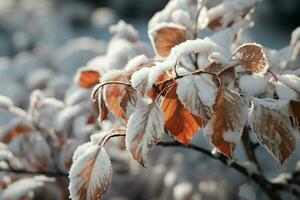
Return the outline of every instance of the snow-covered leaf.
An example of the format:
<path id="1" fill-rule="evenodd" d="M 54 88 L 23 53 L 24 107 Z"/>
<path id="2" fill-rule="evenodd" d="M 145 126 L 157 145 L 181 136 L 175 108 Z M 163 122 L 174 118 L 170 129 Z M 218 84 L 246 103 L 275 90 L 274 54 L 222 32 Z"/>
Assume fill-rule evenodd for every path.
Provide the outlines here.
<path id="1" fill-rule="evenodd" d="M 290 110 L 289 101 L 268 99 L 259 99 L 253 97 L 252 100 L 253 105 L 249 115 L 249 123 L 252 130 L 256 135 L 260 143 L 265 146 L 282 165 L 295 149 L 295 138 L 293 135 L 293 129 L 290 118 L 291 115 Z"/>
<path id="2" fill-rule="evenodd" d="M 156 51 L 159 55 L 163 57 L 167 57 L 170 53 L 172 48 L 173 47 L 187 40 L 188 36 L 187 32 L 184 27 L 176 25 L 177 24 L 167 24 L 163 23 L 149 31 L 150 38 L 153 44 L 153 46 Z"/>
<path id="3" fill-rule="evenodd" d="M 11 184 L 3 191 L 1 191 L 0 198 L 1 199 L 5 200 L 20 199 L 26 198 L 27 194 L 36 188 L 44 186 L 44 183 L 40 181 L 30 178 L 23 178 L 21 179 L 16 181 Z"/>
<path id="4" fill-rule="evenodd" d="M 69 174 L 70 182 L 69 188 L 71 200 L 98 200 L 101 196 L 106 190 L 111 181 L 112 175 L 112 169 L 110 160 L 104 148 L 104 147 L 93 145 L 88 145 L 84 150 L 79 148 L 82 152 L 74 162 L 70 170 L 70 176 Z M 76 150 L 74 154 L 75 155 L 77 150 Z"/>
<path id="5" fill-rule="evenodd" d="M 261 94 L 266 90 L 267 86 L 267 80 L 263 75 L 257 74 L 251 74 L 247 75 L 241 75 L 239 78 L 239 86 L 242 92 L 246 93 L 249 96 L 256 96 Z"/>
<path id="6" fill-rule="evenodd" d="M 300 94 L 300 77 L 297 76 L 292 74 L 283 74 L 285 75 L 281 75 L 277 77 L 279 81 L 283 83 L 295 91 L 299 94 Z"/>
<path id="7" fill-rule="evenodd" d="M 213 112 L 213 106 L 215 105 L 219 89 L 219 84 L 215 76 L 210 74 L 202 73 L 198 75 L 189 75 L 182 78 L 178 80 L 177 94 L 181 102 L 191 113 L 200 117 L 205 120 L 209 120 L 212 116 Z"/>
<path id="8" fill-rule="evenodd" d="M 13 104 L 12 100 L 5 96 L 1 95 L 0 96 L 0 108 L 2 108 L 6 109 L 14 105 L 14 102 Z"/>
<path id="9" fill-rule="evenodd" d="M 227 156 L 232 157 L 236 146 L 239 142 L 245 125 L 247 120 L 247 110 L 246 106 L 244 102 L 238 93 L 229 90 L 225 88 L 223 88 L 219 95 L 216 103 L 214 107 L 215 112 L 213 117 L 206 126 L 203 131 L 206 136 L 211 143 L 222 153 Z"/>
<path id="10" fill-rule="evenodd" d="M 265 54 L 262 46 L 254 43 L 249 43 L 251 44 L 245 44 L 241 46 L 236 50 L 234 54 L 236 58 L 240 61 L 240 63 L 250 71 L 255 73 L 262 74 L 266 73 L 266 70 L 267 72 L 269 66 L 269 62 Z"/>
<path id="11" fill-rule="evenodd" d="M 177 87 L 177 83 L 174 82 L 170 88 L 165 95 L 161 106 L 164 113 L 165 129 L 178 141 L 186 145 L 188 145 L 192 139 L 203 125 L 203 120 L 199 117 L 194 115 L 187 110 L 182 104 L 179 100 L 176 91 Z"/>
<path id="12" fill-rule="evenodd" d="M 137 110 L 130 116 L 127 127 L 126 138 L 126 144 L 127 148 L 130 152 L 133 158 L 139 162 L 142 166 L 147 167 L 147 156 L 149 148 L 153 147 L 160 139 L 164 133 L 163 120 L 163 113 L 160 107 L 154 102 L 148 105 Z"/>
<path id="13" fill-rule="evenodd" d="M 294 117 L 299 128 L 299 132 L 300 130 L 300 102 L 296 101 L 290 101 L 290 106 L 292 111 L 293 117 Z"/>

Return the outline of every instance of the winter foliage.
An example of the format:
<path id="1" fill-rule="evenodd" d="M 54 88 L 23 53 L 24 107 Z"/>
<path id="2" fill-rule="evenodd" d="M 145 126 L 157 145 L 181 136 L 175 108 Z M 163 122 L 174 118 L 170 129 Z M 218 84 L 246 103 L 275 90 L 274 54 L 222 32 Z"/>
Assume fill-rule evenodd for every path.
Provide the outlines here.
<path id="1" fill-rule="evenodd" d="M 171 0 L 164 8 L 153 16 L 148 25 L 148 33 L 152 48 L 140 40 L 138 31 L 132 26 L 121 20 L 109 29 L 113 36 L 107 45 L 105 54 L 101 42 L 84 38 L 68 43 L 54 54 L 53 68 L 42 67 L 34 70 L 32 74 L 26 70 L 11 76 L 16 80 L 22 78 L 26 83 L 26 91 L 31 91 L 27 108 L 18 106 L 26 101 L 16 102 L 18 94 L 0 95 L 0 108 L 14 116 L 0 131 L 0 168 L 8 172 L 29 172 L 33 174 L 58 175 L 69 176 L 69 198 L 76 200 L 95 200 L 103 197 L 111 182 L 114 183 L 114 162 L 124 162 L 129 165 L 140 165 L 151 169 L 151 152 L 158 146 L 178 146 L 200 151 L 247 176 L 250 181 L 239 187 L 238 196 L 244 200 L 253 200 L 257 198 L 251 182 L 257 183 L 269 198 L 278 199 L 278 192 L 284 191 L 299 198 L 299 181 L 291 178 L 300 171 L 293 172 L 283 181 L 273 182 L 264 176 L 254 151 L 257 146 L 261 146 L 282 166 L 296 151 L 300 128 L 300 79 L 299 75 L 300 45 L 299 28 L 292 33 L 290 45 L 278 50 L 271 50 L 259 44 L 244 42 L 241 33 L 253 25 L 251 14 L 259 0 L 224 0 L 214 6 L 203 0 Z M 5 200 L 14 199 L 33 199 L 33 191 L 50 184 L 51 180 L 44 178 L 15 177 L 0 173 L 0 198 Z M 166 187 L 173 192 L 173 199 L 200 199 L 200 190 L 208 200 L 223 183 L 204 181 L 196 189 L 188 182 L 181 181 L 175 186 L 176 173 L 169 169 L 164 180 Z M 28 55 L 20 55 L 18 67 L 30 62 L 45 64 L 43 58 L 33 58 Z M 248 164 L 238 164 L 236 149 L 243 144 Z M 211 146 L 212 152 L 197 146 L 199 135 L 204 135 Z M 85 55 L 87 59 L 83 67 L 78 68 L 80 64 L 75 62 L 78 55 Z M 122 160 L 117 154 L 128 154 L 127 161 Z M 109 141 L 113 143 L 115 151 L 110 151 Z M 69 78 L 68 70 L 73 69 L 74 74 Z M 155 169 L 158 175 L 160 167 Z M 190 173 L 198 174 L 196 170 Z M 137 161 L 132 164 L 129 160 Z"/>

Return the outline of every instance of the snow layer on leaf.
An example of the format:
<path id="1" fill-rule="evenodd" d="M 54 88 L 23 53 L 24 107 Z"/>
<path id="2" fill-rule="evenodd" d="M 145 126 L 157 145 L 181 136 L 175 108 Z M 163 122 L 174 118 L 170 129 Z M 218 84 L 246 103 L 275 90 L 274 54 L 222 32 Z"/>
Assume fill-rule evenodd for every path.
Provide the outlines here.
<path id="1" fill-rule="evenodd" d="M 293 128 L 290 119 L 291 115 L 290 110 L 290 105 L 289 101 L 282 100 L 266 99 L 260 99 L 252 97 L 251 99 L 253 104 L 251 110 L 249 114 L 249 122 L 251 129 L 255 134 L 257 136 L 258 140 L 281 164 L 283 164 L 295 149 L 295 138 L 293 134 Z"/>
<path id="2" fill-rule="evenodd" d="M 109 29 L 111 33 L 114 33 L 114 37 L 126 39 L 130 41 L 137 41 L 139 36 L 139 35 L 136 29 L 131 25 L 126 23 L 122 20 L 121 20 L 115 25 L 110 26 L 110 29 Z"/>
<path id="3" fill-rule="evenodd" d="M 96 145 L 92 145 L 87 148 L 84 153 L 79 156 L 72 165 L 69 176 L 70 180 L 69 190 L 70 192 L 70 197 L 73 200 L 79 200 L 83 199 L 88 200 L 95 200 L 99 198 L 106 190 L 111 181 L 112 175 L 112 171 L 110 159 L 105 150 L 104 147 L 97 147 Z"/>
<path id="4" fill-rule="evenodd" d="M 151 88 L 159 76 L 168 70 L 172 69 L 176 64 L 178 60 L 182 55 L 189 54 L 193 52 L 195 53 L 204 52 L 202 51 L 207 52 L 211 49 L 217 45 L 208 38 L 204 39 L 188 40 L 172 48 L 171 52 L 168 58 L 163 62 L 159 63 L 153 67 L 151 69 L 149 74 L 148 83 L 148 88 Z"/>
<path id="5" fill-rule="evenodd" d="M 12 100 L 5 96 L 1 95 L 0 96 L 0 109 L 1 107 L 7 109 L 9 107 L 13 106 L 13 104 Z"/>
<path id="6" fill-rule="evenodd" d="M 248 95 L 251 96 L 256 96 L 264 92 L 267 86 L 267 82 L 266 78 L 262 75 L 256 74 L 252 74 L 250 75 L 246 75 L 240 76 L 239 83 L 239 85 L 240 89 Z"/>
<path id="7" fill-rule="evenodd" d="M 147 68 L 145 67 L 139 70 L 134 73 L 133 74 L 131 78 L 131 82 L 133 87 L 143 95 L 151 88 L 149 87 L 148 86 L 148 78 L 150 70 L 150 68 Z"/>
<path id="8" fill-rule="evenodd" d="M 4 191 L 2 191 L 0 195 L 1 199 L 5 200 L 14 199 L 22 199 L 22 197 L 26 195 L 31 191 L 39 187 L 41 187 L 45 184 L 43 182 L 30 178 L 25 178 L 18 180 L 9 185 Z"/>
<path id="9" fill-rule="evenodd" d="M 132 113 L 129 119 L 127 127 L 126 138 L 126 146 L 132 155 L 133 158 L 139 162 L 142 166 L 147 167 L 147 156 L 149 148 L 153 147 L 160 139 L 164 133 L 163 120 L 163 113 L 160 107 L 156 103 L 152 103 Z"/>
<path id="10" fill-rule="evenodd" d="M 101 80 L 102 83 L 106 82 L 111 81 L 123 75 L 124 75 L 125 71 L 123 70 L 111 70 L 109 71 L 103 75 L 103 76 Z"/>
<path id="11" fill-rule="evenodd" d="M 178 10 L 174 11 L 171 15 L 172 20 L 176 23 L 181 25 L 187 27 L 188 30 L 193 30 L 193 22 L 191 18 L 191 17 L 188 12 L 181 10 Z"/>
<path id="12" fill-rule="evenodd" d="M 239 192 L 238 194 L 241 200 L 256 200 L 256 194 L 254 190 L 251 185 L 247 184 L 249 183 L 245 183 L 239 187 Z"/>
<path id="13" fill-rule="evenodd" d="M 138 56 L 137 56 L 130 60 L 125 67 L 125 70 L 128 71 L 133 71 L 137 69 L 138 67 L 148 63 L 149 62 L 148 58 L 144 55 L 140 55 Z"/>
<path id="14" fill-rule="evenodd" d="M 211 118 L 213 111 L 213 106 L 216 101 L 218 91 L 218 87 L 215 82 L 212 75 L 208 74 L 202 74 L 200 75 L 189 75 L 182 78 L 178 80 L 177 94 L 179 99 L 184 106 L 192 113 L 202 118 L 207 120 Z"/>
<path id="15" fill-rule="evenodd" d="M 300 77 L 297 76 L 292 74 L 286 74 L 278 76 L 278 80 L 288 86 L 294 90 L 298 93 L 300 94 Z"/>
<path id="16" fill-rule="evenodd" d="M 276 94 L 278 95 L 279 99 L 286 100 L 298 100 L 300 98 L 300 94 L 298 93 L 297 92 L 286 85 L 278 81 L 276 83 Z"/>

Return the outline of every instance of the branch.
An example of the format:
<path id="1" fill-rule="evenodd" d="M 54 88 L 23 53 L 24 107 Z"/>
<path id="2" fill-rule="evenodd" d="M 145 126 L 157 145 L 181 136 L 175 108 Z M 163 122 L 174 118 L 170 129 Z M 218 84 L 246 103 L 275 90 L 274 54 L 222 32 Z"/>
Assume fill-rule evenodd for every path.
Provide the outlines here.
<path id="1" fill-rule="evenodd" d="M 0 169 L 0 172 L 3 172 L 12 173 L 26 175 L 43 175 L 51 177 L 68 177 L 68 174 L 67 173 L 59 172 L 60 171 L 55 172 L 47 171 L 29 171 L 22 169 L 17 169 L 19 170 L 13 169 Z"/>
<path id="2" fill-rule="evenodd" d="M 247 170 L 247 168 L 236 162 L 232 161 L 223 155 L 218 156 L 214 156 L 210 151 L 200 147 L 193 144 L 190 144 L 186 146 L 176 141 L 170 141 L 172 142 L 164 141 L 160 141 L 162 142 L 158 142 L 158 145 L 165 147 L 181 147 L 194 150 L 202 153 L 206 155 L 215 160 L 219 161 L 225 165 L 234 169 L 238 172 L 245 176 L 249 178 L 262 188 L 269 197 L 272 200 L 280 200 L 280 197 L 277 192 L 282 191 L 287 191 L 291 192 L 294 196 L 299 197 L 300 197 L 300 192 L 294 188 L 292 188 L 288 185 L 286 184 L 276 183 L 272 183 L 263 176 L 257 173 L 252 173 Z"/>

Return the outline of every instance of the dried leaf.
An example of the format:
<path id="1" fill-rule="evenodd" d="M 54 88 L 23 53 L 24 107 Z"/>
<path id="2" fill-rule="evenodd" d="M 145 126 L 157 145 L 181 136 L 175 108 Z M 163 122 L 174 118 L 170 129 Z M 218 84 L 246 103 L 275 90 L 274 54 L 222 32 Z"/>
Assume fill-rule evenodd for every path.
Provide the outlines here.
<path id="1" fill-rule="evenodd" d="M 164 113 L 165 129 L 178 141 L 186 145 L 188 145 L 192 139 L 197 133 L 203 124 L 203 120 L 199 117 L 192 114 L 185 108 L 179 100 L 176 93 L 177 85 L 175 82 L 173 84 L 165 95 L 161 106 Z"/>
<path id="2" fill-rule="evenodd" d="M 84 71 L 79 72 L 80 74 L 79 73 L 79 78 L 78 82 L 80 87 L 85 88 L 90 88 L 100 82 L 99 78 L 100 80 L 100 73 L 97 71 L 89 70 Z"/>
<path id="3" fill-rule="evenodd" d="M 105 98 L 104 99 L 107 106 L 113 113 L 116 116 L 125 120 L 127 120 L 129 115 L 131 114 L 133 110 L 136 106 L 138 98 L 138 95 L 133 88 L 127 85 L 119 84 L 110 84 L 105 86 L 104 90 L 105 94 Z M 124 77 L 118 77 L 116 80 L 125 82 Z"/>
<path id="4" fill-rule="evenodd" d="M 223 88 L 219 95 L 216 103 L 214 107 L 215 112 L 213 118 L 209 121 L 207 125 L 204 129 L 204 132 L 213 145 L 222 153 L 228 157 L 232 157 L 235 148 L 237 144 L 240 140 L 247 118 L 247 109 L 245 104 L 240 95 L 236 93 L 225 88 Z"/>
<path id="5" fill-rule="evenodd" d="M 213 107 L 216 102 L 218 91 L 219 84 L 214 75 L 203 73 L 199 75 L 189 75 L 182 78 L 178 80 L 177 94 L 181 102 L 191 113 L 200 117 L 204 120 L 209 120 L 212 116 L 213 112 Z"/>
<path id="6" fill-rule="evenodd" d="M 154 102 L 146 106 L 141 108 L 133 113 L 130 117 L 128 122 L 126 136 L 126 147 L 130 152 L 133 158 L 143 166 L 146 167 L 147 165 L 147 156 L 149 148 L 153 147 L 160 139 L 164 133 L 163 122 L 163 113 L 160 107 Z"/>
<path id="7" fill-rule="evenodd" d="M 269 64 L 268 60 L 261 45 L 256 44 L 252 43 L 254 44 L 245 44 L 239 47 L 234 54 L 237 59 L 239 59 L 240 63 L 250 71 L 255 73 L 262 74 L 266 73 L 267 69 L 268 71 Z"/>
<path id="8" fill-rule="evenodd" d="M 278 161 L 279 161 L 282 165 L 295 149 L 295 139 L 293 135 L 293 128 L 290 120 L 289 101 L 278 100 L 268 99 L 259 99 L 253 97 L 252 100 L 253 105 L 250 114 L 249 119 L 249 123 L 252 130 L 256 135 L 261 144 L 265 146 Z"/>
<path id="9" fill-rule="evenodd" d="M 170 53 L 172 48 L 173 47 L 187 40 L 188 39 L 188 35 L 185 29 L 184 28 L 174 27 L 163 27 L 155 31 L 154 42 L 155 48 L 158 54 L 163 57 L 167 57 Z"/>
<path id="10" fill-rule="evenodd" d="M 91 145 L 85 149 L 83 153 L 75 160 L 70 170 L 70 176 L 69 174 L 70 181 L 69 190 L 71 199 L 86 200 L 98 200 L 101 196 L 107 189 L 111 181 L 112 175 L 112 169 L 110 160 L 104 148 L 105 147 L 98 147 L 95 145 Z"/>
<path id="11" fill-rule="evenodd" d="M 3 134 L 1 136 L 0 141 L 4 143 L 8 144 L 18 137 L 23 135 L 24 136 L 28 135 L 33 131 L 31 127 L 30 129 L 30 126 L 24 122 L 20 121 L 17 121 L 12 127 Z"/>
<path id="12" fill-rule="evenodd" d="M 292 112 L 293 115 L 296 120 L 296 122 L 299 128 L 299 132 L 300 130 L 300 102 L 294 101 L 290 101 L 290 105 Z"/>

